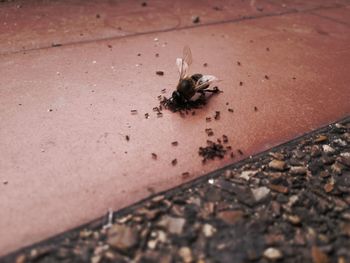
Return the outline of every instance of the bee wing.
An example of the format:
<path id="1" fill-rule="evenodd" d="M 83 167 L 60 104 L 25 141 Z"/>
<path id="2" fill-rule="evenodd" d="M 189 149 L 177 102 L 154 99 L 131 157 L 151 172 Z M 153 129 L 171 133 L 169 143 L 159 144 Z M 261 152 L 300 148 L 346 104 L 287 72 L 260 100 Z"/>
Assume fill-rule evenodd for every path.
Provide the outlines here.
<path id="1" fill-rule="evenodd" d="M 176 64 L 178 68 L 180 75 L 180 79 L 184 79 L 187 74 L 189 69 L 189 67 L 192 63 L 192 54 L 190 48 L 187 46 L 185 46 L 183 50 L 183 57 L 181 58 L 177 58 L 176 60 Z"/>
<path id="2" fill-rule="evenodd" d="M 203 75 L 197 82 L 195 87 L 196 91 L 197 91 L 207 88 L 207 86 L 216 81 L 218 81 L 218 78 L 212 75 Z"/>

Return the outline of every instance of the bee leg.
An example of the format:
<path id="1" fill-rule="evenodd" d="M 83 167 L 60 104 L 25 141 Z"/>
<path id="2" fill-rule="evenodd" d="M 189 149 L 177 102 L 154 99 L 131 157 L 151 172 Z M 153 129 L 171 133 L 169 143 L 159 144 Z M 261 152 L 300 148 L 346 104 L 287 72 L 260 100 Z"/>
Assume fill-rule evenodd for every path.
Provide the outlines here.
<path id="1" fill-rule="evenodd" d="M 212 88 L 214 89 L 207 89 L 203 90 L 204 92 L 217 93 L 221 91 L 216 87 Z"/>

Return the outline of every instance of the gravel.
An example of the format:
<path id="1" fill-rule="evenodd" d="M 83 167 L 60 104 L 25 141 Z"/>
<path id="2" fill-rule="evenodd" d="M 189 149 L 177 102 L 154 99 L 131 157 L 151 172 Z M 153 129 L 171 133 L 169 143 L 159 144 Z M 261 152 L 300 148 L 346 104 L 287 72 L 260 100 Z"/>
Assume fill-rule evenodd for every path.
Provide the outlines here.
<path id="1" fill-rule="evenodd" d="M 332 125 L 266 152 L 227 167 L 225 171 L 220 170 L 174 189 L 151 197 L 125 209 L 114 213 L 112 222 L 108 223 L 108 216 L 62 234 L 54 238 L 18 251 L 1 259 L 0 262 L 95 262 L 262 262 L 311 262 L 315 263 L 336 262 L 350 262 L 350 135 L 350 117 L 340 123 Z"/>

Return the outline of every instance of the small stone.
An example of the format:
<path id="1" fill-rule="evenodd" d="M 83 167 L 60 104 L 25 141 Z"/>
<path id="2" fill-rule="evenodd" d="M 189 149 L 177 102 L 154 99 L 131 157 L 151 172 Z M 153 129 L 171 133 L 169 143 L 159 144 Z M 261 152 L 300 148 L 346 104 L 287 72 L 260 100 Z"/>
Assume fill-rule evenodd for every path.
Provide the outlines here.
<path id="1" fill-rule="evenodd" d="M 341 139 L 338 139 L 334 140 L 334 142 L 335 143 L 340 146 L 344 146 L 343 147 L 347 145 L 347 142 Z"/>
<path id="2" fill-rule="evenodd" d="M 193 261 L 192 252 L 190 248 L 188 247 L 181 247 L 179 250 L 179 255 L 182 259 L 184 263 L 191 263 Z"/>
<path id="3" fill-rule="evenodd" d="M 269 188 L 274 191 L 281 193 L 288 193 L 289 191 L 290 190 L 286 187 L 282 185 L 277 185 L 271 184 L 270 186 L 269 184 Z"/>
<path id="4" fill-rule="evenodd" d="M 335 149 L 328 145 L 323 145 L 322 147 L 324 152 L 327 153 L 329 153 L 330 154 L 335 152 Z"/>
<path id="5" fill-rule="evenodd" d="M 318 137 L 317 135 L 314 141 L 314 142 L 318 143 L 326 141 L 328 138 L 326 135 L 318 135 Z"/>
<path id="6" fill-rule="evenodd" d="M 281 171 L 285 170 L 286 166 L 286 163 L 284 161 L 276 160 L 271 160 L 273 161 L 269 162 L 268 166 L 273 169 L 280 171 Z"/>
<path id="7" fill-rule="evenodd" d="M 325 183 L 324 189 L 326 193 L 328 193 L 332 192 L 334 188 L 334 184 L 332 183 L 327 183 L 326 185 Z"/>
<path id="8" fill-rule="evenodd" d="M 244 214 L 243 211 L 237 210 L 228 210 L 226 211 L 222 211 L 218 213 L 218 218 L 219 218 L 225 222 L 225 223 L 230 224 L 234 224 L 243 218 Z"/>
<path id="9" fill-rule="evenodd" d="M 101 260 L 101 256 L 99 255 L 94 255 L 96 256 L 92 256 L 91 259 L 91 263 L 99 263 Z"/>
<path id="10" fill-rule="evenodd" d="M 350 154 L 348 153 L 344 154 L 346 153 L 342 154 L 341 155 L 341 156 L 337 158 L 337 161 L 342 164 L 350 168 Z"/>
<path id="11" fill-rule="evenodd" d="M 22 254 L 18 256 L 17 257 L 15 262 L 18 263 L 22 263 L 26 262 L 26 258 L 25 254 Z"/>
<path id="12" fill-rule="evenodd" d="M 289 215 L 288 214 L 287 219 L 291 224 L 295 225 L 299 225 L 301 222 L 301 220 L 299 216 L 295 215 Z"/>
<path id="13" fill-rule="evenodd" d="M 202 231 L 205 237 L 211 237 L 216 231 L 216 230 L 212 225 L 208 224 L 204 224 L 202 228 Z"/>
<path id="14" fill-rule="evenodd" d="M 279 250 L 275 248 L 269 248 L 265 250 L 263 254 L 264 256 L 265 257 L 270 260 L 277 260 L 282 258 L 283 256 L 280 250 Z"/>
<path id="15" fill-rule="evenodd" d="M 247 181 L 251 178 L 250 177 L 255 175 L 258 171 L 254 171 L 248 170 L 250 171 L 245 171 L 241 172 L 241 175 L 240 173 L 239 178 L 241 178 Z"/>
<path id="16" fill-rule="evenodd" d="M 118 225 L 114 225 L 109 229 L 108 234 L 107 243 L 112 247 L 119 250 L 126 251 L 129 249 L 134 247 L 138 242 L 138 233 L 135 228 L 127 227 L 129 226 L 120 225 L 116 224 Z"/>
<path id="17" fill-rule="evenodd" d="M 175 234 L 182 234 L 184 225 L 185 225 L 186 221 L 184 218 L 178 218 L 165 215 L 165 216 L 162 217 L 158 224 L 158 225 L 163 227 L 167 229 L 170 233 Z"/>
<path id="18" fill-rule="evenodd" d="M 306 167 L 300 166 L 292 166 L 290 169 L 290 173 L 293 175 L 304 175 L 308 172 L 307 171 Z"/>
<path id="19" fill-rule="evenodd" d="M 198 16 L 193 16 L 192 18 L 192 22 L 195 23 L 195 24 L 200 22 L 200 17 Z"/>
<path id="20" fill-rule="evenodd" d="M 322 153 L 321 148 L 317 145 L 313 145 L 311 148 L 311 156 L 313 157 L 317 157 L 321 155 Z"/>
<path id="21" fill-rule="evenodd" d="M 274 159 L 281 160 L 281 161 L 284 160 L 284 155 L 282 153 L 274 152 L 269 152 L 269 155 L 273 157 Z"/>
<path id="22" fill-rule="evenodd" d="M 334 173 L 338 175 L 342 174 L 343 168 L 344 167 L 337 162 L 335 162 L 331 167 L 331 169 Z"/>
<path id="23" fill-rule="evenodd" d="M 269 195 L 270 191 L 270 189 L 267 189 L 269 188 L 262 186 L 264 187 L 260 187 L 256 189 L 251 189 L 251 191 L 253 195 L 255 200 L 258 202 L 264 199 Z"/>
<path id="24" fill-rule="evenodd" d="M 315 246 L 313 246 L 311 250 L 311 252 L 313 263 L 328 263 L 329 261 L 329 257 L 317 247 Z"/>

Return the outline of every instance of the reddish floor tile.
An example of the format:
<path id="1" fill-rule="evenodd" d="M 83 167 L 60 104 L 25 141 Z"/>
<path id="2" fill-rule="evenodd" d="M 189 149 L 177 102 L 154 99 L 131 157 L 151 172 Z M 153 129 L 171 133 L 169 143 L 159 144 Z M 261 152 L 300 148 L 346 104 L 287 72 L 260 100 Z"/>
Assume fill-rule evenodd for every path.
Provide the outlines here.
<path id="1" fill-rule="evenodd" d="M 329 20 L 333 22 L 343 24 L 349 26 L 350 26 L 350 18 L 349 20 L 350 14 L 350 4 L 345 8 L 338 8 L 330 10 L 316 10 L 312 12 L 314 14 Z"/>
<path id="2" fill-rule="evenodd" d="M 2 254 L 65 230 L 97 217 L 106 212 L 108 208 L 119 209 L 148 195 L 152 192 L 167 189 L 232 162 L 230 158 L 202 165 L 197 148 L 206 144 L 205 128 L 213 128 L 215 138 L 226 134 L 235 151 L 241 149 L 244 155 L 236 154 L 236 161 L 350 114 L 349 83 L 350 52 L 348 48 L 350 37 L 349 27 L 314 15 L 294 14 L 233 23 L 221 24 L 89 43 L 1 56 L 0 67 L 2 74 L 0 85 L 0 152 L 1 181 L 8 183 L 0 185 L 0 209 L 4 216 L 0 220 L 0 245 Z M 151 109 L 158 104 L 157 97 L 165 87 L 169 95 L 179 79 L 174 62 L 185 44 L 190 44 L 194 57 L 193 71 L 214 74 L 223 80 L 218 86 L 225 92 L 213 98 L 204 109 L 196 111 L 196 115 L 183 118 L 167 111 L 158 119 Z M 219 121 L 205 122 L 206 116 L 213 116 L 218 109 L 222 113 Z M 164 70 L 165 76 L 155 75 L 156 70 Z M 182 179 L 182 172 L 190 172 L 190 177 Z M 157 153 L 158 160 L 152 160 L 151 152 Z M 176 148 L 170 144 L 175 140 L 180 143 Z M 173 166 L 170 161 L 177 158 L 177 165 Z M 319 27 L 329 35 L 319 34 Z M 130 113 L 132 109 L 139 111 L 135 116 Z M 144 113 L 150 113 L 150 118 L 145 120 Z M 227 108 L 234 108 L 233 114 Z M 124 138 L 130 136 L 129 142 Z"/>
<path id="3" fill-rule="evenodd" d="M 301 11 L 321 7 L 327 7 L 344 4 L 344 1 L 287 1 L 238 1 L 226 0 L 204 1 L 200 3 L 196 1 L 144 1 L 147 6 L 142 6 L 143 1 L 112 1 L 108 0 L 96 1 L 89 0 L 69 1 L 42 1 L 32 0 L 30 1 L 18 1 L 0 4 L 0 54 L 29 50 L 90 41 L 100 39 L 107 39 L 150 32 L 167 31 L 175 29 L 238 19 L 272 15 L 295 10 Z M 199 23 L 193 23 L 193 17 L 200 17 Z"/>

